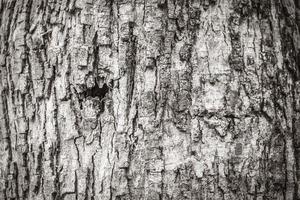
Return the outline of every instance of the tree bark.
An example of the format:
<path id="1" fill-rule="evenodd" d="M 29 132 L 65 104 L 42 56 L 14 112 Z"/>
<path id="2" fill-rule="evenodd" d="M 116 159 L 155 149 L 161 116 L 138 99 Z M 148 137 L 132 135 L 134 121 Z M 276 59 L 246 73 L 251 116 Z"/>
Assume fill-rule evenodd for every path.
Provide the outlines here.
<path id="1" fill-rule="evenodd" d="M 49 200 L 178 199 L 211 200 L 248 199 L 258 200 L 266 199 L 299 200 L 300 195 L 300 3 L 296 0 L 102 0 L 0 0 L 0 178 L 0 199 Z"/>

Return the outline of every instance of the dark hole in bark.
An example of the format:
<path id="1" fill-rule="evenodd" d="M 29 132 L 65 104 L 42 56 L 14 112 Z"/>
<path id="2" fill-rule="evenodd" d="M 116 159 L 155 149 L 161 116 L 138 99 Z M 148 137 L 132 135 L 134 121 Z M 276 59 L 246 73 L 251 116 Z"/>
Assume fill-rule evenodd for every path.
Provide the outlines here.
<path id="1" fill-rule="evenodd" d="M 111 91 L 113 87 L 113 80 L 109 81 L 111 82 L 106 83 L 105 82 L 101 88 L 100 88 L 96 80 L 95 83 L 94 87 L 90 88 L 87 88 L 82 94 L 85 99 L 89 97 L 96 98 L 98 97 L 99 101 L 99 104 L 100 112 L 102 112 L 104 111 L 105 99 L 106 94 L 110 92 L 108 91 Z M 81 108 L 82 110 L 82 106 L 81 104 Z"/>
<path id="2" fill-rule="evenodd" d="M 167 1 L 165 0 L 162 0 L 158 1 L 158 5 L 157 3 L 158 8 L 162 9 L 166 9 L 167 7 Z"/>
<path id="3" fill-rule="evenodd" d="M 197 154 L 196 151 L 191 151 L 191 155 L 194 156 Z"/>
<path id="4" fill-rule="evenodd" d="M 89 97 L 87 96 L 94 97 L 99 97 L 100 100 L 102 100 L 108 92 L 109 90 L 109 88 L 107 84 L 105 84 L 107 83 L 103 84 L 102 88 L 99 88 L 98 84 L 96 83 L 98 82 L 95 82 L 95 86 L 91 88 L 88 88 L 84 93 L 85 98 Z"/>

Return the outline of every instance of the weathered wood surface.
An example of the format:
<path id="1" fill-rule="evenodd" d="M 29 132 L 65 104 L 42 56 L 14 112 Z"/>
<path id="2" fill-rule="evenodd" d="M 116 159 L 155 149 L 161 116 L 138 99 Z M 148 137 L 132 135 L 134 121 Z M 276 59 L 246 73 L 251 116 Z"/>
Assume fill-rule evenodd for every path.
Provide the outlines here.
<path id="1" fill-rule="evenodd" d="M 44 200 L 173 199 L 227 200 L 232 199 L 287 199 L 300 199 L 300 45 L 299 31 L 300 25 L 300 2 L 295 0 L 104 0 L 0 0 L 0 173 L 0 199 Z"/>

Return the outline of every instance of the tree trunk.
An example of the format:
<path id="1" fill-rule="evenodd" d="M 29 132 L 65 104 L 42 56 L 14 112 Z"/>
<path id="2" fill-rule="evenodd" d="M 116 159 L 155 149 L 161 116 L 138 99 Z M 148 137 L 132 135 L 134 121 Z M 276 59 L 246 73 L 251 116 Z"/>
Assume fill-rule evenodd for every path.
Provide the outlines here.
<path id="1" fill-rule="evenodd" d="M 52 200 L 175 199 L 214 200 L 265 199 L 300 200 L 300 195 L 300 18 L 300 2 L 295 0 L 91 0 L 0 0 L 0 149 L 0 200 Z"/>

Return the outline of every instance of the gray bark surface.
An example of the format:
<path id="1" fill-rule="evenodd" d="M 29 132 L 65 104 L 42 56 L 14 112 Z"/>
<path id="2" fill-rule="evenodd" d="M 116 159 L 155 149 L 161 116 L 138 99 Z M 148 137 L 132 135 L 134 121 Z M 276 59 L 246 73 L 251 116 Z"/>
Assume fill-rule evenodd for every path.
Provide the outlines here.
<path id="1" fill-rule="evenodd" d="M 0 200 L 119 200 L 124 199 L 181 200 L 185 199 L 202 200 L 300 200 L 300 2 L 295 0 L 80 0 L 0 0 Z"/>

